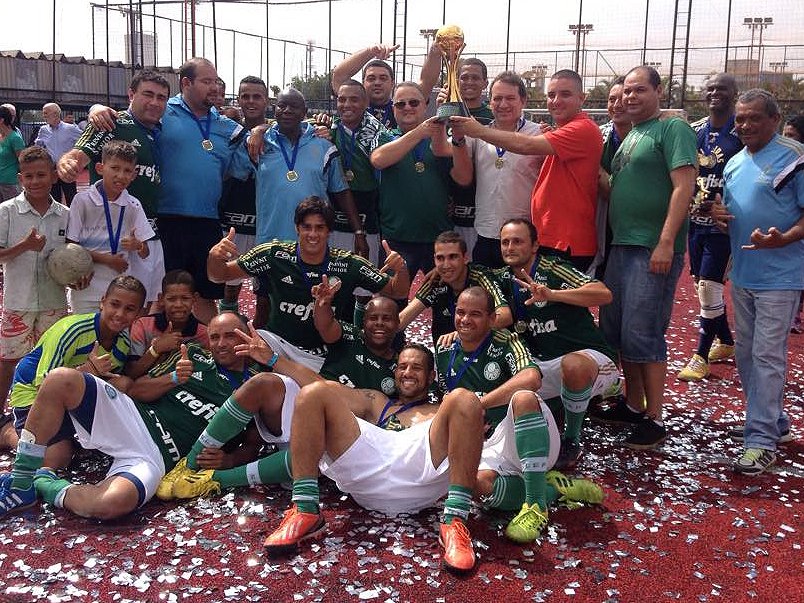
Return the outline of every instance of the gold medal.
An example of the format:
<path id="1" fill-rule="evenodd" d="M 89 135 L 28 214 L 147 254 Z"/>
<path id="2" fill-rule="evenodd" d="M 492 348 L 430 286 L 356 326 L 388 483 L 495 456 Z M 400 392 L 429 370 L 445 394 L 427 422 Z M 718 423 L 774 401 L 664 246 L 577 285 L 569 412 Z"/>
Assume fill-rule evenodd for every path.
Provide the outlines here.
<path id="1" fill-rule="evenodd" d="M 202 148 L 207 151 L 212 151 L 214 147 L 212 141 L 208 139 L 204 139 L 201 143 Z"/>
<path id="2" fill-rule="evenodd" d="M 521 334 L 523 334 L 527 329 L 527 324 L 524 320 L 520 320 L 515 323 L 515 329 L 516 333 Z"/>
<path id="3" fill-rule="evenodd" d="M 424 162 L 420 161 L 416 161 L 414 164 L 415 171 L 418 173 L 423 173 L 425 170 L 425 166 Z"/>
<path id="4" fill-rule="evenodd" d="M 345 170 L 345 178 L 347 182 L 351 182 L 354 180 L 355 176 L 354 172 L 350 169 Z"/>
<path id="5" fill-rule="evenodd" d="M 714 167 L 717 161 L 716 157 L 712 155 L 705 155 L 699 151 L 698 154 L 698 158 L 699 166 L 705 168 L 710 168 Z"/>
<path id="6" fill-rule="evenodd" d="M 289 170 L 286 174 L 286 178 L 289 182 L 293 182 L 298 181 L 299 177 L 298 173 L 294 170 Z"/>
<path id="7" fill-rule="evenodd" d="M 502 157 L 498 157 L 495 161 L 495 167 L 498 169 L 502 169 L 503 165 L 504 165 L 504 161 Z"/>

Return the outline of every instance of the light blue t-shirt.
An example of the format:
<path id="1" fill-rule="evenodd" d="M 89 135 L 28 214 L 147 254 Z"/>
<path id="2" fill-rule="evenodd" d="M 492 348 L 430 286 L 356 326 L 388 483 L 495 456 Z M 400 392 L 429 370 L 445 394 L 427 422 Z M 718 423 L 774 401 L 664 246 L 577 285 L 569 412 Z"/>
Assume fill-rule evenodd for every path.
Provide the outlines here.
<path id="1" fill-rule="evenodd" d="M 744 289 L 769 290 L 791 290 L 804 289 L 804 239 L 779 248 L 746 250 L 741 247 L 750 243 L 750 235 L 757 227 L 766 233 L 771 226 L 784 233 L 801 218 L 804 211 L 804 144 L 776 135 L 765 147 L 752 154 L 745 148 L 735 155 L 727 164 L 724 171 L 724 204 L 734 219 L 729 222 L 729 230 L 733 263 L 731 279 L 734 284 Z"/>
<path id="2" fill-rule="evenodd" d="M 196 118 L 179 94 L 169 99 L 162 121 L 162 129 L 159 137 L 161 184 L 161 191 L 158 214 L 169 214 L 218 219 L 218 204 L 222 191 L 222 183 L 234 153 L 243 143 L 243 128 L 235 122 L 219 114 L 215 108 L 211 108 L 209 114 L 209 135 L 207 139 L 212 143 L 212 150 L 206 150 L 202 145 L 206 132 L 207 118 Z"/>
<path id="3" fill-rule="evenodd" d="M 279 132 L 277 124 L 273 126 L 264 134 L 264 153 L 260 156 L 256 171 L 256 244 L 264 243 L 275 239 L 284 240 L 295 240 L 297 236 L 294 223 L 294 212 L 297 205 L 308 196 L 316 196 L 328 200 L 328 193 L 338 193 L 349 188 L 345 180 L 338 150 L 332 143 L 315 135 L 313 127 L 307 123 L 302 123 L 296 158 L 293 163 L 293 146 L 287 138 Z M 251 167 L 244 151 L 239 151 L 232 167 L 231 174 L 243 180 L 245 168 Z M 292 181 L 287 177 L 291 164 L 298 177 Z M 287 161 L 281 150 L 280 140 L 287 156 Z"/>

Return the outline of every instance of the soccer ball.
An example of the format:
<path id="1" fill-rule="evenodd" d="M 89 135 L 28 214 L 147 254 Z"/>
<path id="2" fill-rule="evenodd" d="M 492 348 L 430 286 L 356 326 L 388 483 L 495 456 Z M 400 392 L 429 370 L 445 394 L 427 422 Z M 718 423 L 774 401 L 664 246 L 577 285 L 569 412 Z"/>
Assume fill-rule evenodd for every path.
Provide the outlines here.
<path id="1" fill-rule="evenodd" d="M 76 282 L 81 278 L 89 275 L 93 270 L 93 261 L 89 251 L 75 243 L 67 243 L 53 249 L 47 258 L 46 263 L 47 270 L 54 281 L 63 286 L 67 286 Z"/>

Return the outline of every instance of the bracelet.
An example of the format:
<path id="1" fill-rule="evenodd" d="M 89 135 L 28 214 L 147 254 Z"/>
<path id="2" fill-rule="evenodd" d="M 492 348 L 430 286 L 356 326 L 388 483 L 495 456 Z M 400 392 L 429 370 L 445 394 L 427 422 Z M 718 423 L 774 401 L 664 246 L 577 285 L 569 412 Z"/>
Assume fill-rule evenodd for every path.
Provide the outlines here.
<path id="1" fill-rule="evenodd" d="M 459 147 L 463 147 L 466 145 L 466 141 L 465 137 L 463 138 L 458 138 L 460 139 L 452 138 L 451 140 L 451 144 L 456 147 L 461 148 Z"/>
<path id="2" fill-rule="evenodd" d="M 273 370 L 273 368 L 280 356 L 277 352 L 274 352 L 273 355 L 266 365 L 270 370 Z"/>
<path id="3" fill-rule="evenodd" d="M 149 354 L 155 359 L 159 357 L 159 353 L 158 353 L 153 345 L 153 344 L 148 348 L 147 353 Z"/>
<path id="4" fill-rule="evenodd" d="M 170 375 L 171 379 L 173 383 L 173 384 L 178 385 L 179 383 L 178 375 L 176 370 L 175 370 L 170 373 Z"/>
<path id="5" fill-rule="evenodd" d="M 357 236 L 366 236 L 366 231 L 362 229 L 359 229 L 354 231 L 354 235 Z"/>

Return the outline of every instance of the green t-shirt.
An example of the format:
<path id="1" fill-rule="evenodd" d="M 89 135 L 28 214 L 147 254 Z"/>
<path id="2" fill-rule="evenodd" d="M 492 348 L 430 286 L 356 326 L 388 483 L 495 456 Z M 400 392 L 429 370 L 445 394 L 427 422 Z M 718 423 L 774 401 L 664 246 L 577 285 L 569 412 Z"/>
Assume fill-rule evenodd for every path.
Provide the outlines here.
<path id="1" fill-rule="evenodd" d="M 436 348 L 436 364 L 438 372 L 438 382 L 443 391 L 448 392 L 460 387 L 473 391 L 480 398 L 502 385 L 515 375 L 525 369 L 536 367 L 527 349 L 517 335 L 505 329 L 492 331 L 488 339 L 475 352 L 465 353 L 462 349 L 458 340 L 451 346 Z M 507 405 L 486 409 L 486 420 L 494 427 L 503 420 L 507 412 Z"/>
<path id="2" fill-rule="evenodd" d="M 363 388 L 379 390 L 388 396 L 395 394 L 394 370 L 397 362 L 396 354 L 390 359 L 383 358 L 372 353 L 365 343 L 362 329 L 350 323 L 341 321 L 342 335 L 340 341 L 329 345 L 326 359 L 320 371 L 321 376 L 329 380 L 335 381 L 353 388 Z"/>
<path id="3" fill-rule="evenodd" d="M 382 170 L 380 185 L 379 210 L 381 230 L 383 238 L 412 243 L 432 243 L 440 233 L 454 229 L 448 215 L 450 172 L 452 165 L 452 158 L 437 158 L 432 153 L 429 139 L 425 139 L 412 151 L 408 153 L 397 163 Z M 402 134 L 398 130 L 380 137 L 383 145 Z M 424 171 L 417 171 L 415 165 L 420 162 L 424 164 Z"/>
<path id="4" fill-rule="evenodd" d="M 441 335 L 455 331 L 454 318 L 456 302 L 458 296 L 450 286 L 435 278 L 421 286 L 416 295 L 416 299 L 420 300 L 426 307 L 432 308 L 432 333 L 434 344 Z M 468 263 L 467 268 L 467 276 L 462 290 L 472 286 L 480 286 L 491 293 L 494 303 L 495 310 L 500 307 L 505 306 L 506 302 L 493 272 L 485 267 L 478 264 Z"/>
<path id="5" fill-rule="evenodd" d="M 95 171 L 95 163 L 100 162 L 103 145 L 112 140 L 120 140 L 132 143 L 136 148 L 138 153 L 135 179 L 127 189 L 129 193 L 139 200 L 152 226 L 157 213 L 159 193 L 161 180 L 159 166 L 159 152 L 157 147 L 159 127 L 150 131 L 134 120 L 128 111 L 119 111 L 117 117 L 115 128 L 109 132 L 98 130 L 90 124 L 75 144 L 75 148 L 85 153 L 90 159 L 90 175 L 92 184 L 101 178 Z"/>
<path id="6" fill-rule="evenodd" d="M 613 234 L 612 244 L 641 246 L 653 249 L 657 244 L 667 215 L 672 189 L 670 172 L 680 166 L 697 166 L 697 141 L 694 131 L 686 122 L 678 118 L 663 120 L 656 118 L 635 125 L 622 142 L 612 161 L 611 192 L 609 207 L 609 221 Z M 685 251 L 688 223 L 686 219 L 675 239 L 674 251 L 678 254 Z"/>
<path id="7" fill-rule="evenodd" d="M 160 450 L 167 470 L 171 469 L 180 458 L 187 455 L 191 448 L 219 408 L 233 392 L 234 388 L 228 379 L 220 373 L 210 352 L 193 343 L 187 345 L 188 357 L 193 361 L 193 374 L 187 382 L 176 386 L 152 403 L 134 402 L 154 442 Z M 150 369 L 149 376 L 158 377 L 173 371 L 181 353 L 177 351 Z"/>
<path id="8" fill-rule="evenodd" d="M 360 287 L 376 293 L 384 288 L 390 279 L 388 275 L 382 273 L 370 262 L 348 251 L 329 247 L 329 259 L 318 265 L 300 266 L 297 260 L 297 243 L 293 241 L 279 241 L 275 240 L 257 246 L 237 259 L 238 265 L 248 274 L 259 278 L 259 292 L 271 299 L 271 307 L 267 328 L 297 347 L 319 356 L 326 355 L 326 347 L 313 323 L 314 301 L 311 294 L 312 286 L 321 282 L 322 275 L 340 278 L 342 285 L 332 301 L 337 319 L 351 322 L 354 310 L 354 289 Z"/>
<path id="9" fill-rule="evenodd" d="M 607 343 L 588 308 L 557 302 L 537 302 L 531 305 L 523 304 L 530 294 L 522 291 L 515 281 L 511 269 L 506 267 L 495 272 L 504 296 L 514 315 L 513 329 L 518 333 L 536 359 L 544 361 L 560 357 L 566 354 L 584 349 L 593 349 L 606 355 L 616 362 L 617 354 Z M 534 281 L 551 289 L 576 289 L 594 280 L 556 256 L 538 256 L 536 269 L 532 276 Z"/>
<path id="10" fill-rule="evenodd" d="M 0 184 L 13 185 L 18 183 L 18 178 L 19 166 L 17 158 L 17 154 L 26 147 L 22 138 L 13 128 L 11 132 L 0 141 Z"/>

